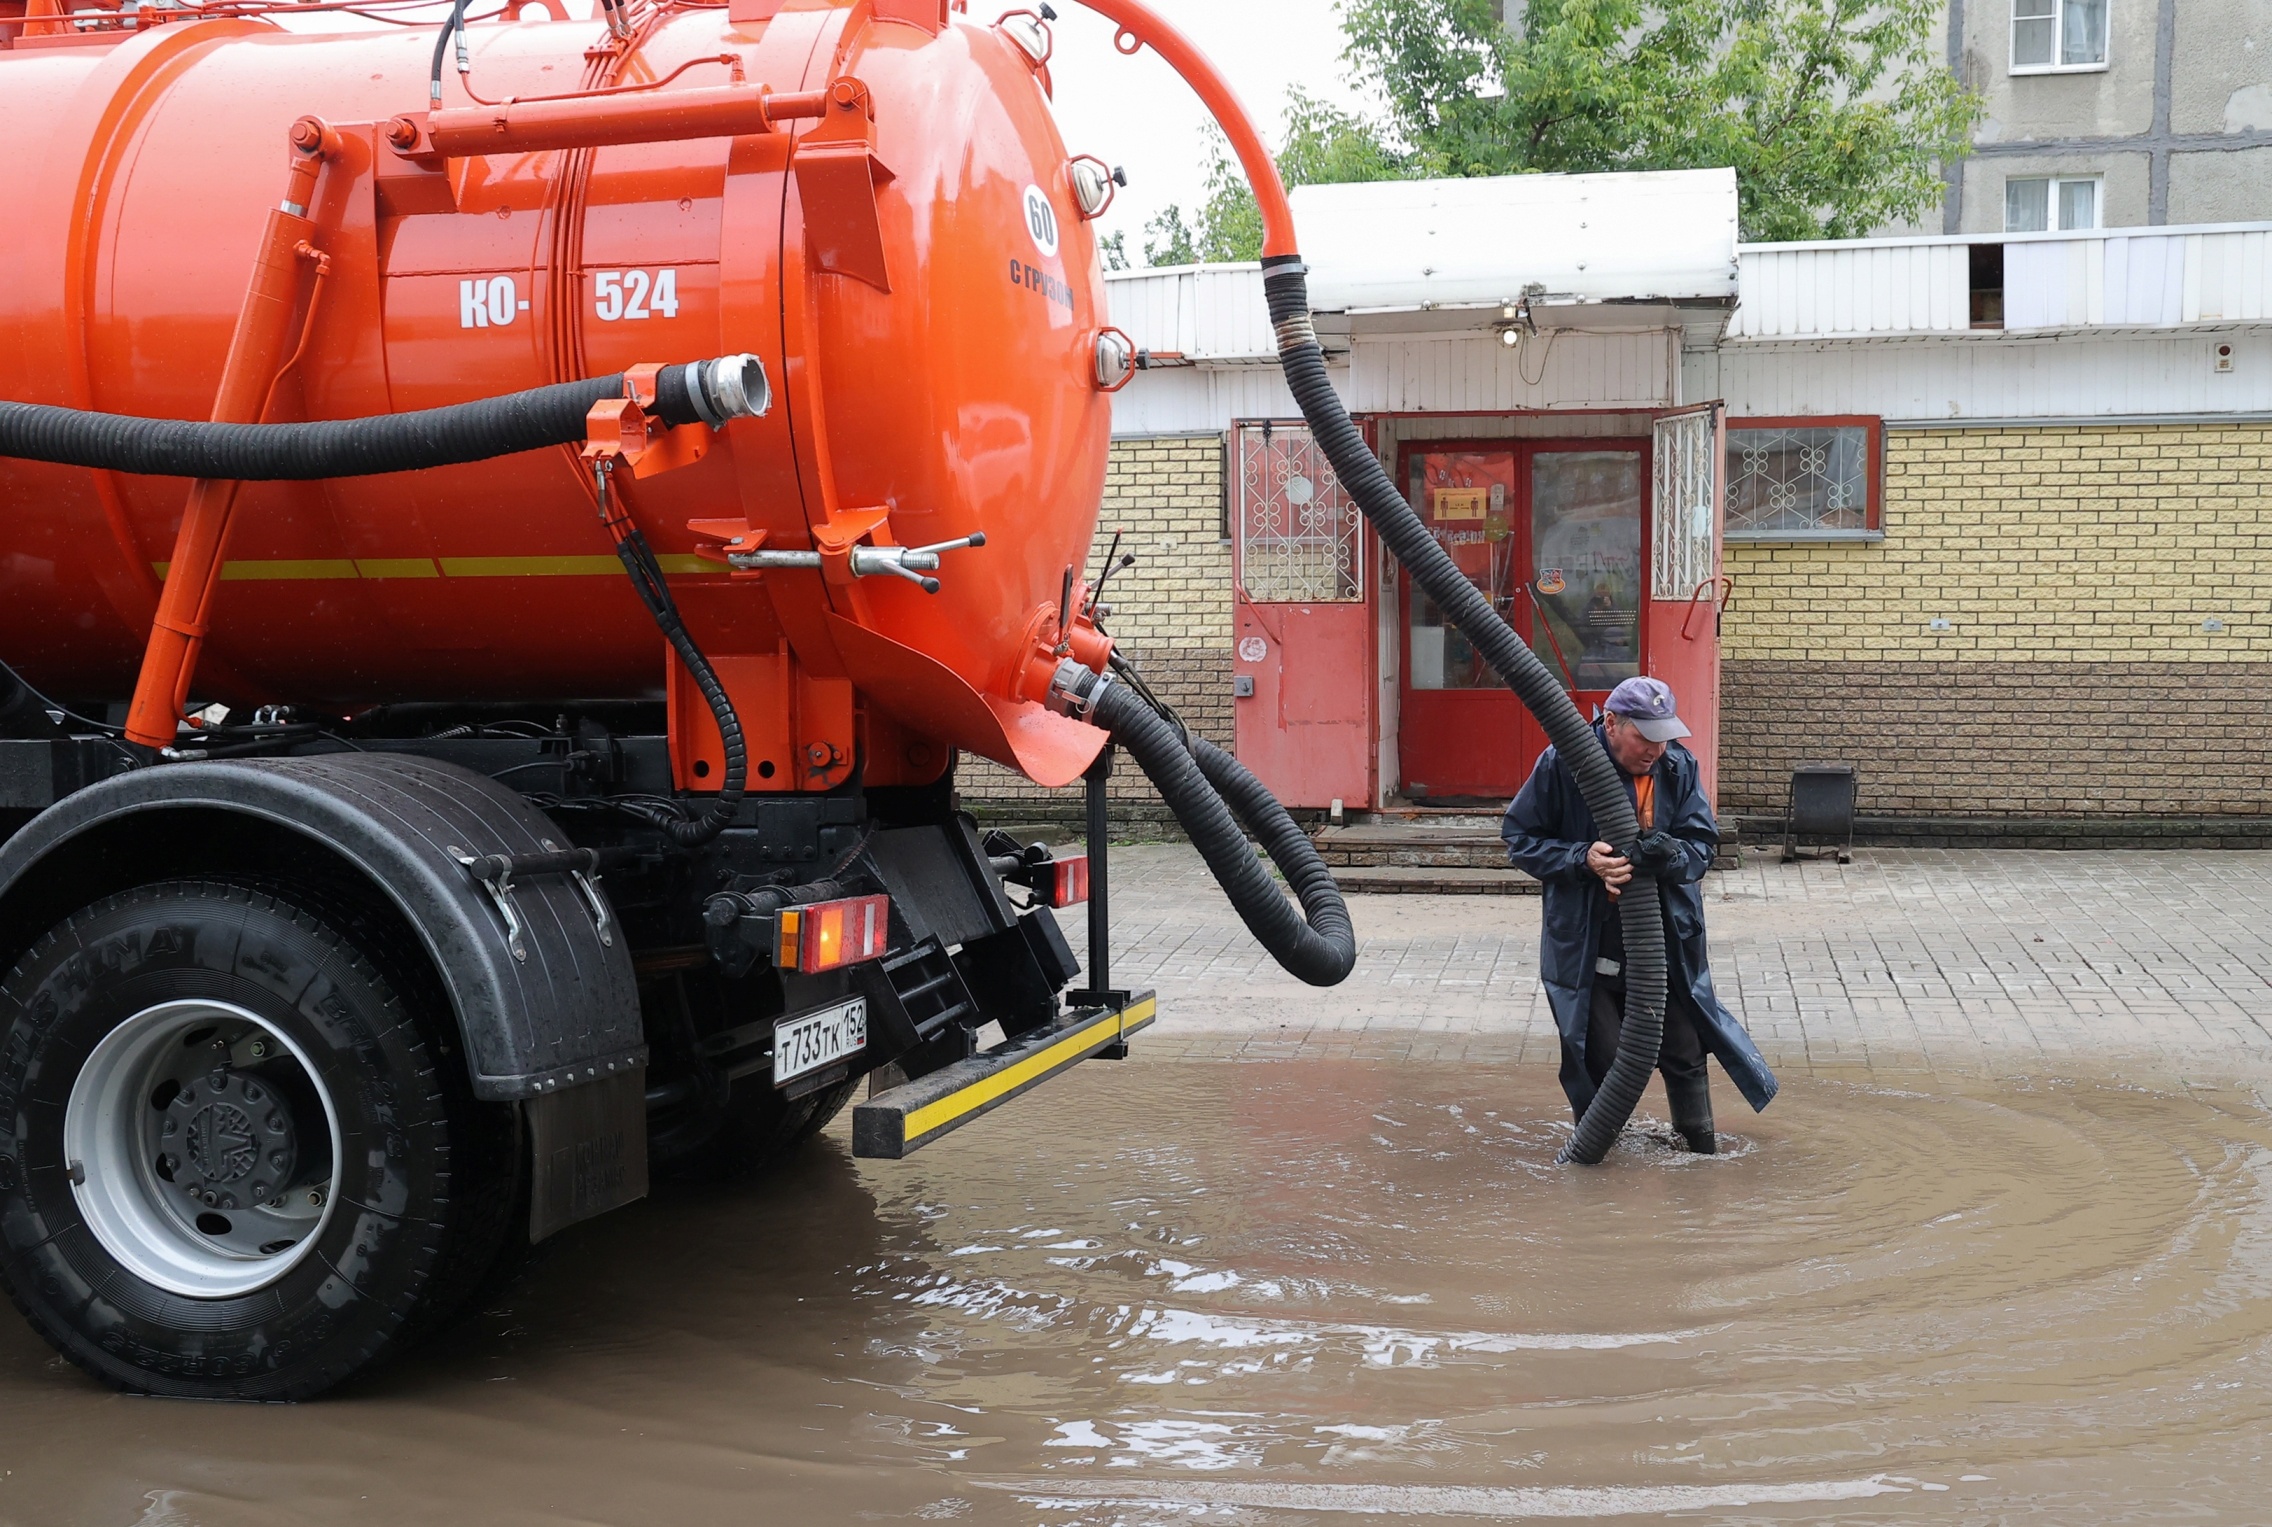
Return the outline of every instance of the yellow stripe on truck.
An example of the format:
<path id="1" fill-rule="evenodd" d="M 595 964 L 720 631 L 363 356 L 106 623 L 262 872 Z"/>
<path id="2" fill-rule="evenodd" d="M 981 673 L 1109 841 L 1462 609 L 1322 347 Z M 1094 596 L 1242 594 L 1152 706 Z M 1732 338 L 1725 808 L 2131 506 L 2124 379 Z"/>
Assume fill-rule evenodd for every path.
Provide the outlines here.
<path id="1" fill-rule="evenodd" d="M 923 1136 L 989 1104 L 1060 1067 L 1072 1063 L 1103 1043 L 1111 1042 L 1109 1036 L 1116 1032 L 1103 1025 L 1089 1025 L 1027 1058 L 964 1089 L 905 1115 L 902 1138 L 910 1146 Z"/>
<path id="2" fill-rule="evenodd" d="M 613 555 L 446 557 L 438 560 L 421 558 L 345 559 L 233 559 L 223 563 L 221 581 L 373 581 L 411 578 L 594 577 L 623 575 L 622 563 Z M 661 554 L 656 559 L 666 574 L 687 575 L 730 572 L 729 567 L 692 554 Z M 171 563 L 159 560 L 150 564 L 160 580 L 166 579 Z"/>

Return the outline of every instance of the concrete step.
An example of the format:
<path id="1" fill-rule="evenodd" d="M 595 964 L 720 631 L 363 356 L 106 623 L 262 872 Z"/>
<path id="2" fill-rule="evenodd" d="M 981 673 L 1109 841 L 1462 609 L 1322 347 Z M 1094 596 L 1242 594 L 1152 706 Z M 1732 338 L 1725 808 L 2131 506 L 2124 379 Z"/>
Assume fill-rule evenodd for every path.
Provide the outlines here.
<path id="1" fill-rule="evenodd" d="M 1497 833 L 1504 812 L 1446 808 L 1392 807 L 1363 815 L 1358 825 L 1409 826 L 1449 831 L 1472 830 Z"/>
<path id="2" fill-rule="evenodd" d="M 1493 824 L 1485 826 L 1379 821 L 1318 830 L 1313 837 L 1321 856 L 1330 866 L 1506 869 L 1505 848 Z"/>
<path id="3" fill-rule="evenodd" d="M 1336 881 L 1346 894 L 1519 895 L 1536 895 L 1540 884 L 1525 873 L 1509 868 L 1487 869 L 1456 867 L 1374 866 L 1335 869 Z"/>

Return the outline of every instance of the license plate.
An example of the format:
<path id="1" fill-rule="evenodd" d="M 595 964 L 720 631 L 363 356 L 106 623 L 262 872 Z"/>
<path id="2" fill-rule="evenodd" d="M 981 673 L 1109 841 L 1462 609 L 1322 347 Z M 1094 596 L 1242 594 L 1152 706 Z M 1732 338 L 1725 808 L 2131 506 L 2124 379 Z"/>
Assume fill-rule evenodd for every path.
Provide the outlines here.
<path id="1" fill-rule="evenodd" d="M 777 1087 L 864 1050 L 867 1038 L 867 1006 L 864 998 L 855 998 L 840 1005 L 777 1023 L 774 1033 L 774 1079 Z"/>

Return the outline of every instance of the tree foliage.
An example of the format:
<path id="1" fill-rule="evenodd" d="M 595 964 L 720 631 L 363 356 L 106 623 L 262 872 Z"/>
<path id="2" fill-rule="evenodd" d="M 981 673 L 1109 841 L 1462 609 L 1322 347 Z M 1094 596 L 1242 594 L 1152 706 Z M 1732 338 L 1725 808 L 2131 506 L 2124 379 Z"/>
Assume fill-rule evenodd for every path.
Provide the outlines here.
<path id="1" fill-rule="evenodd" d="M 1288 186 L 1402 178 L 1733 167 L 1738 179 L 1742 237 L 1756 241 L 1857 237 L 1922 215 L 1942 197 L 1939 167 L 1965 154 L 1982 105 L 1933 54 L 1940 0 L 1529 0 L 1513 23 L 1500 20 L 1505 0 L 1342 0 L 1349 63 L 1387 106 L 1387 121 L 1374 123 L 1296 92 L 1278 165 Z M 1257 259 L 1261 244 L 1260 214 L 1235 160 L 1218 134 L 1211 143 L 1206 200 L 1190 214 L 1172 205 L 1146 225 L 1145 258 L 1152 265 Z"/>
<path id="2" fill-rule="evenodd" d="M 1259 258 L 1264 235 L 1259 210 L 1242 170 L 1219 131 L 1210 136 L 1206 199 L 1188 220 L 1180 205 L 1171 205 L 1147 224 L 1146 259 L 1151 265 L 1248 261 Z M 1286 132 L 1276 162 L 1286 186 L 1406 178 L 1423 172 L 1418 156 L 1389 149 L 1376 126 L 1296 89 L 1291 93 Z"/>
<path id="3" fill-rule="evenodd" d="M 1914 219 L 1941 199 L 1938 166 L 1965 153 L 1981 103 L 1933 54 L 1940 0 L 1532 0 L 1510 25 L 1492 0 L 1345 0 L 1348 58 L 1388 100 L 1390 133 L 1409 143 L 1429 173 L 1451 175 L 1734 167 L 1738 177 L 1743 237 L 1754 240 L 1858 237 L 1891 222 Z"/>

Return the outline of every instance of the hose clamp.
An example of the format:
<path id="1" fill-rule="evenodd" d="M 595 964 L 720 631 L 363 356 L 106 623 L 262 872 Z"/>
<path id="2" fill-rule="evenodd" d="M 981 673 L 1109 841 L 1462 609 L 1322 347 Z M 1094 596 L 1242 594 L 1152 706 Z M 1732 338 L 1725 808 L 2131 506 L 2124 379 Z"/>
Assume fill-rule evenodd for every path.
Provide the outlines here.
<path id="1" fill-rule="evenodd" d="M 1086 720 L 1105 691 L 1115 681 L 1110 673 L 1099 673 L 1072 659 L 1066 659 L 1060 663 L 1052 679 L 1044 701 L 1048 709 L 1076 720 Z"/>
<path id="2" fill-rule="evenodd" d="M 1311 315 L 1305 312 L 1282 319 L 1273 327 L 1281 355 L 1289 353 L 1306 345 L 1315 345 L 1319 343 Z"/>

